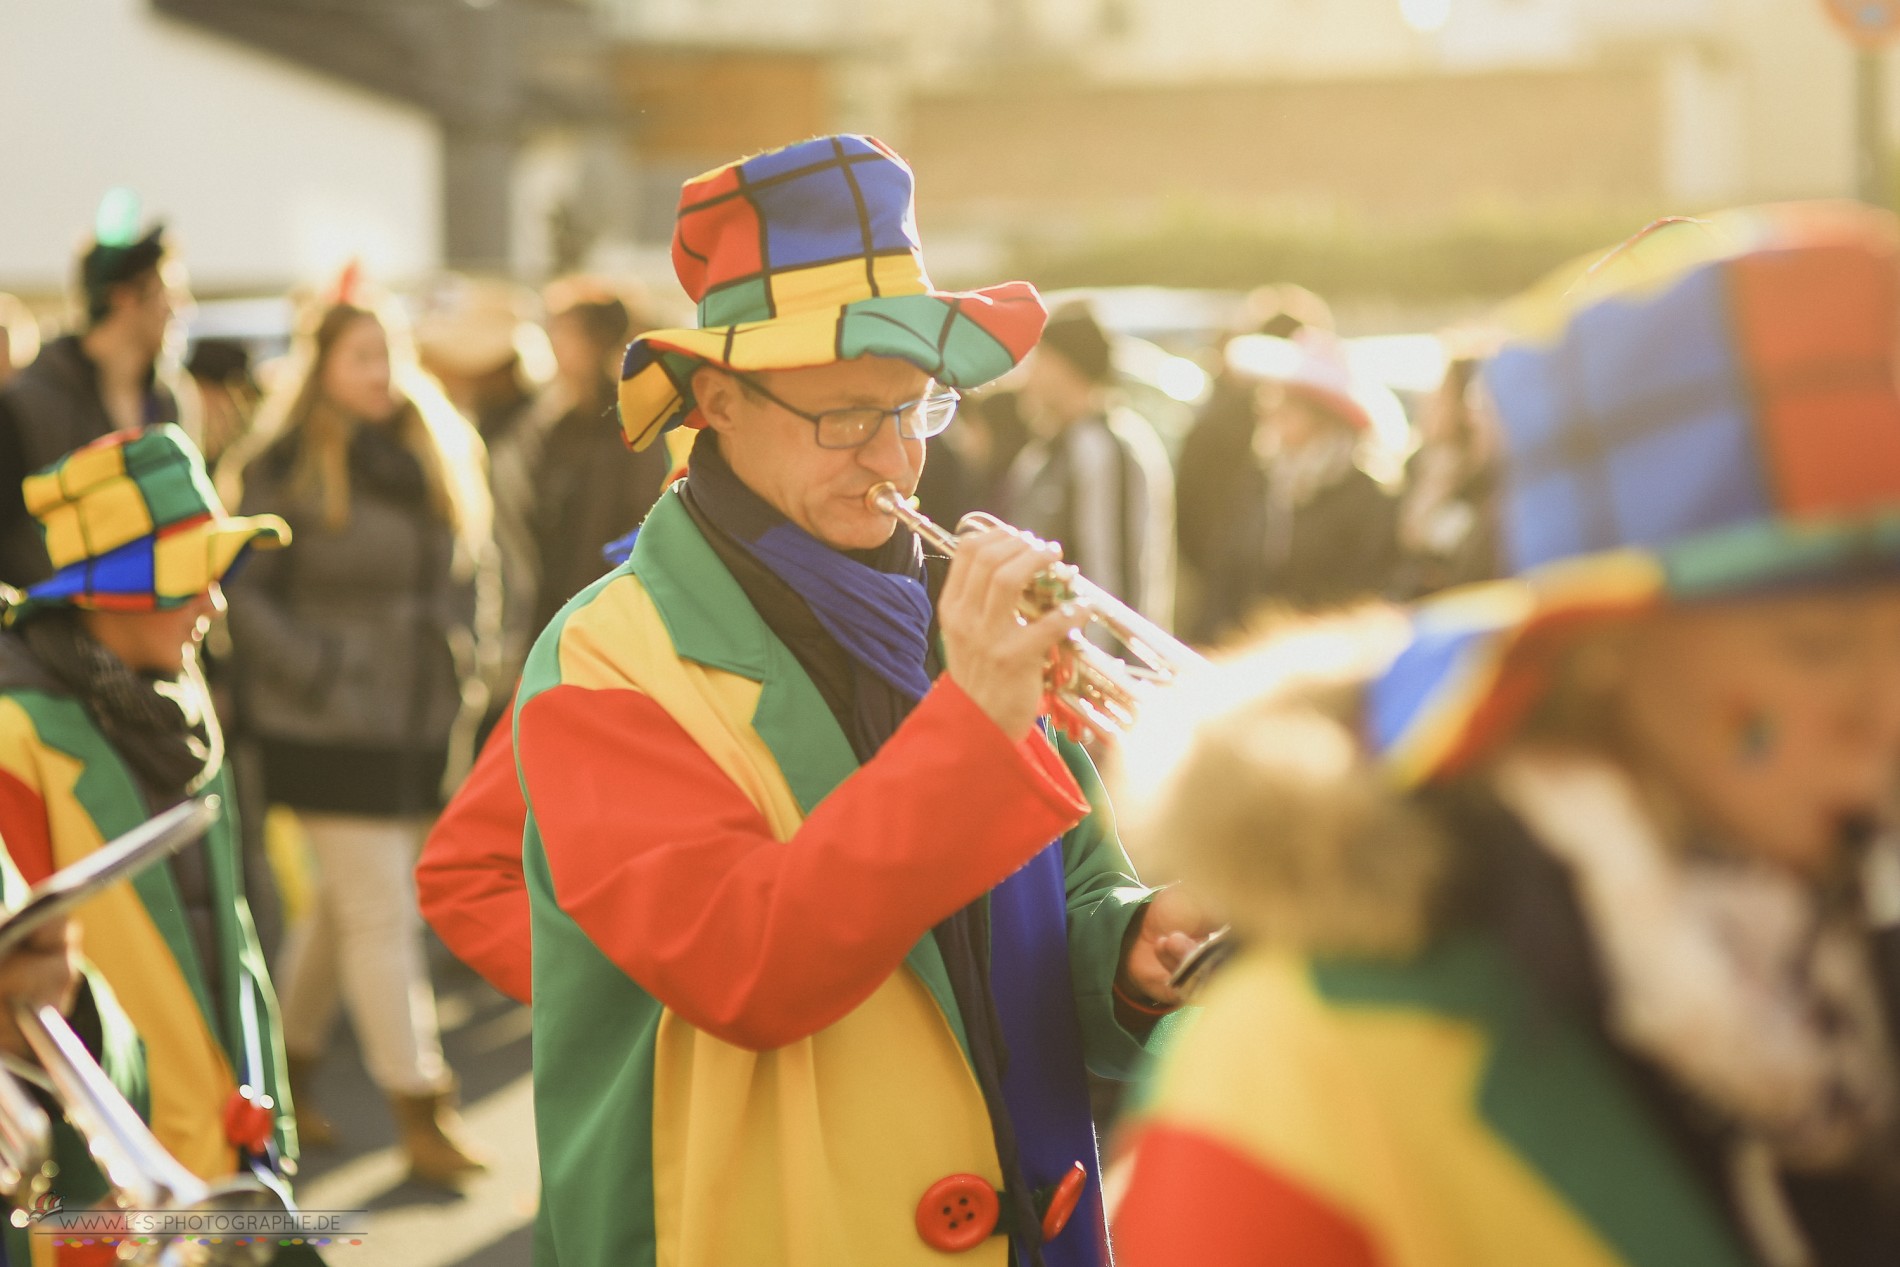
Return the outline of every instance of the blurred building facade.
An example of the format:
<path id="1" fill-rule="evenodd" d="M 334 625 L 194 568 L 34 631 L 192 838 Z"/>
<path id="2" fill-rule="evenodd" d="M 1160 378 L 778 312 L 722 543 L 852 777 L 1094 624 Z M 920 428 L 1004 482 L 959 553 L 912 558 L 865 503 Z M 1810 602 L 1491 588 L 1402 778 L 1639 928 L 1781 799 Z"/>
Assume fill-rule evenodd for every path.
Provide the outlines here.
<path id="1" fill-rule="evenodd" d="M 987 81 L 938 67 L 913 105 L 911 151 L 969 190 L 968 170 L 1009 135 L 1008 183 L 1042 204 L 1112 210 L 1132 203 L 1141 184 L 1208 201 L 1390 214 L 1432 214 L 1469 206 L 1634 206 L 1689 210 L 1732 201 L 1850 194 L 1854 187 L 1852 55 L 1815 0 L 1198 0 L 1013 0 L 991 5 L 990 47 L 1010 50 Z M 1115 155 L 1088 172 L 1077 156 Z M 1048 156 L 1042 165 L 1012 161 L 1029 150 Z"/>
<path id="2" fill-rule="evenodd" d="M 593 0 L 616 32 L 642 51 L 626 75 L 653 90 L 640 112 L 730 110 L 717 144 L 652 147 L 668 185 L 697 162 L 802 135 L 828 105 L 830 126 L 871 126 L 901 143 L 923 173 L 927 217 L 978 224 L 1020 220 L 1025 213 L 1111 215 L 1181 198 L 1244 207 L 1429 215 L 1473 206 L 1695 209 L 1732 201 L 1851 193 L 1854 182 L 1851 52 L 1813 0 L 1194 0 L 804 0 Z M 742 81 L 746 58 L 798 62 L 799 93 L 760 89 L 764 107 L 683 71 L 675 91 L 644 74 L 654 56 L 724 68 Z M 796 100 L 798 107 L 774 118 L 769 102 Z"/>
<path id="3" fill-rule="evenodd" d="M 214 290 L 273 288 L 326 276 L 354 255 L 384 276 L 416 276 L 440 265 L 441 133 L 433 117 L 413 105 L 225 40 L 160 15 L 144 0 L 7 0 L 0 37 L 0 188 L 0 288 L 51 297 L 69 286 L 75 250 L 90 230 L 101 195 L 115 185 L 137 190 L 150 215 L 166 218 L 187 250 L 197 285 Z"/>
<path id="4" fill-rule="evenodd" d="M 0 154 L 9 196 L 0 206 L 0 288 L 57 289 L 101 191 L 127 183 L 176 225 L 208 290 L 264 289 L 321 279 L 352 255 L 392 282 L 451 267 L 536 280 L 577 264 L 628 268 L 660 282 L 679 183 L 726 158 L 837 128 L 873 131 L 896 142 L 920 170 L 920 208 L 946 274 L 1004 234 L 1053 233 L 1184 204 L 1272 214 L 1345 213 L 1373 223 L 1482 210 L 1692 210 L 1731 201 L 1850 193 L 1854 174 L 1851 55 L 1814 0 L 775 0 L 9 0 L 0 39 L 0 108 L 14 121 Z"/>
<path id="5" fill-rule="evenodd" d="M 533 277 L 577 265 L 596 240 L 626 235 L 622 118 L 609 82 L 609 40 L 596 8 L 579 0 L 151 0 L 156 11 L 414 106 L 432 116 L 440 136 L 441 232 L 444 262 L 455 269 Z"/>

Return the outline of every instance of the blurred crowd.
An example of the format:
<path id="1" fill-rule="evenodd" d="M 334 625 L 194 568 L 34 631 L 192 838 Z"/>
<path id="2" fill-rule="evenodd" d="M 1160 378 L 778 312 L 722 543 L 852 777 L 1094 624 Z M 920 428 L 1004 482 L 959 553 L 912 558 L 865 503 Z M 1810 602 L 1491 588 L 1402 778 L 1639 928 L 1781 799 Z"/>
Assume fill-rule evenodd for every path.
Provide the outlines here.
<path id="1" fill-rule="evenodd" d="M 195 334 L 186 260 L 156 228 L 124 243 L 92 243 L 76 261 L 77 321 L 38 320 L 18 299 L 0 298 L 0 582 L 24 591 L 53 572 L 20 483 L 78 447 L 113 433 L 171 422 L 195 442 L 227 503 L 243 515 L 280 515 L 295 536 L 289 549 L 253 556 L 225 584 L 230 613 L 207 640 L 207 671 L 239 778 L 256 917 L 280 984 L 286 1050 L 305 1143 L 323 1145 L 335 1134 L 307 1091 L 339 1009 L 348 1011 L 373 1078 L 393 1099 L 421 1174 L 454 1175 L 480 1164 L 456 1124 L 435 1021 L 411 868 L 425 833 L 507 707 L 532 642 L 562 606 L 611 566 L 604 550 L 634 531 L 683 460 L 682 446 L 627 447 L 614 409 L 620 357 L 629 340 L 656 323 L 640 290 L 586 275 L 557 279 L 538 294 L 512 281 L 451 275 L 397 295 L 351 264 L 320 290 L 292 296 L 293 328 Z M 1387 387 L 1354 373 L 1326 302 L 1294 285 L 1249 295 L 1238 329 L 1201 331 L 1178 350 L 1210 370 L 1191 417 L 1140 406 L 1154 395 L 1123 367 L 1128 337 L 1105 326 L 1085 300 L 1058 305 L 1033 356 L 999 385 L 967 397 L 957 425 L 932 446 L 919 494 L 922 509 L 946 527 L 980 510 L 1059 543 L 1085 576 L 1198 645 L 1232 641 L 1276 613 L 1317 611 L 1372 597 L 1406 598 L 1490 573 L 1488 447 L 1466 360 L 1453 360 L 1437 395 L 1414 396 L 1415 428 Z M 297 872 L 298 908 L 285 926 L 264 856 Z"/>

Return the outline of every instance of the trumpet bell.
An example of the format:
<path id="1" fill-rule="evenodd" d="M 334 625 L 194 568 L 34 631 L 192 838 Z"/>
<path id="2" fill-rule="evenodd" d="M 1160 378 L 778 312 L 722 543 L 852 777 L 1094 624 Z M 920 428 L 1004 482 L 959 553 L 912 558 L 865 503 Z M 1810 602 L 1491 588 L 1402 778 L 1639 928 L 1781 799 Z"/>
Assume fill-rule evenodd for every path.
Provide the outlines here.
<path id="1" fill-rule="evenodd" d="M 1182 673 L 1204 664 L 1202 657 L 1151 620 L 1082 575 L 1072 564 L 1058 563 L 1035 577 L 1018 606 L 1023 619 L 1032 620 L 1067 604 L 1080 610 L 1130 652 L 1132 662 L 1116 657 L 1076 630 L 1053 652 L 1045 678 L 1048 716 L 1078 742 L 1125 732 L 1134 722 L 1142 695 L 1151 688 L 1172 682 Z M 1025 535 L 995 516 L 980 511 L 965 516 L 953 532 L 929 519 L 892 484 L 885 482 L 871 488 L 865 498 L 871 507 L 893 517 L 941 553 L 953 558 L 965 534 L 994 529 Z"/>

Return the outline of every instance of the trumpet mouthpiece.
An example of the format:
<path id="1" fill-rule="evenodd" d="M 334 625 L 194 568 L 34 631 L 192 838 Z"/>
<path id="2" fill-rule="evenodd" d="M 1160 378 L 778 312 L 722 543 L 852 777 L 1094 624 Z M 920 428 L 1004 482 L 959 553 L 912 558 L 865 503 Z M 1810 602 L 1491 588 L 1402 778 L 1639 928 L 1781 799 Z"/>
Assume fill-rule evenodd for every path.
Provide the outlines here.
<path id="1" fill-rule="evenodd" d="M 866 494 L 866 503 L 870 508 L 894 515 L 900 506 L 915 506 L 914 499 L 905 498 L 893 483 L 886 481 L 873 486 Z"/>

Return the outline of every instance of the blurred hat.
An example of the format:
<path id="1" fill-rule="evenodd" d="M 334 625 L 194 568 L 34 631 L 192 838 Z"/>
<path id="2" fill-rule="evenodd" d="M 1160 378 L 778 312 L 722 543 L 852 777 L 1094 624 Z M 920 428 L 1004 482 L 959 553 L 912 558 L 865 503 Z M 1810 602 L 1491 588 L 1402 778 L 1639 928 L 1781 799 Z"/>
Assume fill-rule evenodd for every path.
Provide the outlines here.
<path id="1" fill-rule="evenodd" d="M 1553 658 L 1581 628 L 1666 603 L 1900 574 L 1900 219 L 1859 205 L 1813 202 L 1730 212 L 1706 222 L 1673 224 L 1588 267 L 1572 266 L 1506 311 L 1515 335 L 1482 370 L 1500 425 L 1498 528 L 1514 580 L 1452 594 L 1416 609 L 1412 642 L 1372 691 L 1369 719 L 1373 739 L 1408 777 L 1424 778 L 1464 766 L 1512 728 L 1539 696 Z"/>
<path id="2" fill-rule="evenodd" d="M 5 613 L 9 625 L 40 608 L 55 605 L 113 611 L 148 611 L 180 606 L 222 578 L 250 546 L 273 548 L 289 543 L 291 530 L 278 516 L 233 517 L 226 513 L 207 475 L 201 455 L 178 426 L 164 425 L 133 433 L 115 433 L 72 452 L 22 483 L 26 508 L 38 522 L 55 574 L 26 591 L 26 598 Z"/>
<path id="3" fill-rule="evenodd" d="M 1277 384 L 1289 393 L 1313 400 L 1363 432 L 1373 429 L 1375 411 L 1383 407 L 1371 398 L 1382 389 L 1355 376 L 1339 341 L 1319 330 L 1302 330 L 1291 339 L 1263 334 L 1239 335 L 1226 344 L 1225 357 L 1228 368 L 1238 375 Z"/>
<path id="4" fill-rule="evenodd" d="M 205 337 L 194 342 L 185 362 L 186 370 L 192 377 L 226 383 L 235 381 L 250 382 L 252 369 L 250 349 L 241 339 L 221 337 Z"/>
<path id="5" fill-rule="evenodd" d="M 120 187 L 109 190 L 103 197 L 95 216 L 94 234 L 80 256 L 79 279 L 89 316 L 96 321 L 109 309 L 109 294 L 113 287 L 133 280 L 159 265 L 166 254 L 165 226 L 159 222 L 141 230 L 142 208 L 138 196 L 130 189 Z"/>
<path id="6" fill-rule="evenodd" d="M 1311 328 L 1330 332 L 1335 329 L 1334 317 L 1329 305 L 1310 289 L 1290 283 L 1256 287 L 1245 298 L 1245 311 L 1251 332 L 1282 337 L 1292 337 L 1302 329 Z"/>
<path id="7" fill-rule="evenodd" d="M 422 357 L 431 369 L 471 377 L 498 371 L 519 359 L 540 365 L 545 339 L 535 321 L 534 295 L 513 283 L 491 279 L 453 278 L 428 293 L 413 325 L 414 340 Z"/>
<path id="8" fill-rule="evenodd" d="M 749 372 L 812 367 L 872 354 L 907 360 L 949 387 L 976 387 L 1009 371 L 1033 346 L 1047 315 L 1031 285 L 1014 281 L 972 292 L 935 291 L 925 273 L 915 226 L 912 172 L 885 144 L 863 135 L 817 138 L 722 166 L 688 182 L 683 189 L 673 243 L 675 274 L 698 307 L 699 329 L 653 330 L 630 343 L 623 361 L 618 407 L 629 445 L 641 450 L 667 427 L 701 425 L 692 396 L 691 377 L 702 364 Z"/>
<path id="9" fill-rule="evenodd" d="M 1093 384 L 1109 383 L 1114 377 L 1111 342 L 1087 305 L 1076 304 L 1063 307 L 1050 316 L 1037 347 L 1057 353 Z"/>

